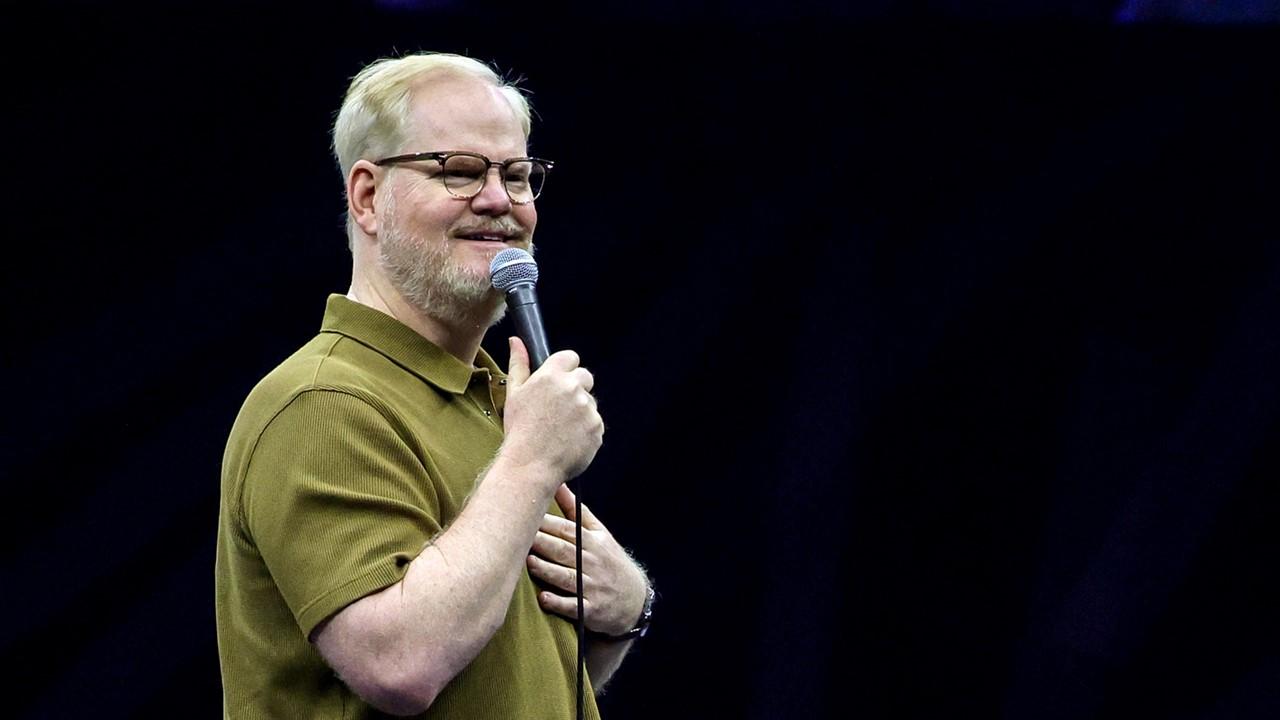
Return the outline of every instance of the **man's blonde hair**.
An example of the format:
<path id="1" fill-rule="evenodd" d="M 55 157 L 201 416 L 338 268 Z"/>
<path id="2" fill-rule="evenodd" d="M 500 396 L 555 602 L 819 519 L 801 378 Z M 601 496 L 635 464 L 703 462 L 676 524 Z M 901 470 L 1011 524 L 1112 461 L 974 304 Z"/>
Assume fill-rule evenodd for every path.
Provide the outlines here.
<path id="1" fill-rule="evenodd" d="M 374 160 L 400 152 L 406 140 L 405 132 L 410 122 L 411 101 L 414 87 L 428 75 L 445 75 L 475 77 L 496 87 L 510 104 L 520 121 L 526 140 L 531 132 L 531 110 L 527 99 L 519 88 L 503 79 L 489 66 L 475 59 L 455 54 L 426 52 L 397 58 L 381 59 L 364 68 L 352 79 L 333 127 L 333 150 L 345 182 L 355 162 L 360 159 Z"/>

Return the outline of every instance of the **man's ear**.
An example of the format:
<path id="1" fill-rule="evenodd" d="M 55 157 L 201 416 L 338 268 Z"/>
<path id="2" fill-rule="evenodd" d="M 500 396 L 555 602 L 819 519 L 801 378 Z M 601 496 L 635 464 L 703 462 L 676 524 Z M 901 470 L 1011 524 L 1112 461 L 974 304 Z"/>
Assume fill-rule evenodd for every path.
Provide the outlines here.
<path id="1" fill-rule="evenodd" d="M 357 160 L 347 177 L 347 189 L 348 213 L 351 221 L 367 235 L 375 237 L 379 229 L 375 210 L 375 196 L 378 182 L 382 179 L 381 169 L 367 160 Z"/>

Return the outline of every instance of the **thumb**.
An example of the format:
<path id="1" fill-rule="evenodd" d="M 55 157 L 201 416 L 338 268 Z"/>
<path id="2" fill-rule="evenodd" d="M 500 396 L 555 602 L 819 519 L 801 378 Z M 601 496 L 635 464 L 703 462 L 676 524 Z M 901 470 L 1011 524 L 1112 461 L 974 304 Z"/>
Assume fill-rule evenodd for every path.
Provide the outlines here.
<path id="1" fill-rule="evenodd" d="M 555 499 L 566 519 L 571 520 L 575 520 L 575 496 L 567 484 L 562 484 L 557 490 L 555 494 Z"/>
<path id="2" fill-rule="evenodd" d="M 513 336 L 509 338 L 509 351 L 508 382 L 509 388 L 514 389 L 520 387 L 530 376 L 528 352 L 520 338 Z"/>

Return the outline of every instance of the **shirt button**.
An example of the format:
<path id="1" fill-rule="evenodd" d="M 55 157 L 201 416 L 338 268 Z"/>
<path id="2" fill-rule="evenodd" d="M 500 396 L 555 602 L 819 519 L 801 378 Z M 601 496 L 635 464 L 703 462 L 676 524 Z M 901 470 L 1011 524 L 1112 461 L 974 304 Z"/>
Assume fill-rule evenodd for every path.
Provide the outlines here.
<path id="1" fill-rule="evenodd" d="M 485 413 L 486 417 L 490 417 L 492 414 L 493 413 L 489 410 L 484 410 L 484 415 Z"/>
<path id="2" fill-rule="evenodd" d="M 507 380 L 505 379 L 500 379 L 499 381 L 499 385 L 505 386 L 507 384 Z"/>

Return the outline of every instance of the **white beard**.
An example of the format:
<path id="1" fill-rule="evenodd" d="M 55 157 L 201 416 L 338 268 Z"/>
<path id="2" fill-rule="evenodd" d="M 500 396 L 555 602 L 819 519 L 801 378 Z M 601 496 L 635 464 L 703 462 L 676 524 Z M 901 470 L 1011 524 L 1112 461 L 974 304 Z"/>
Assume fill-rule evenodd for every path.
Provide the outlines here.
<path id="1" fill-rule="evenodd" d="M 487 272 L 478 273 L 460 265 L 451 258 L 448 238 L 438 242 L 425 242 L 402 229 L 394 199 L 387 197 L 385 215 L 378 232 L 379 264 L 393 284 L 409 303 L 426 315 L 453 327 L 472 326 L 491 327 L 505 315 L 506 305 L 500 293 L 493 288 Z"/>

